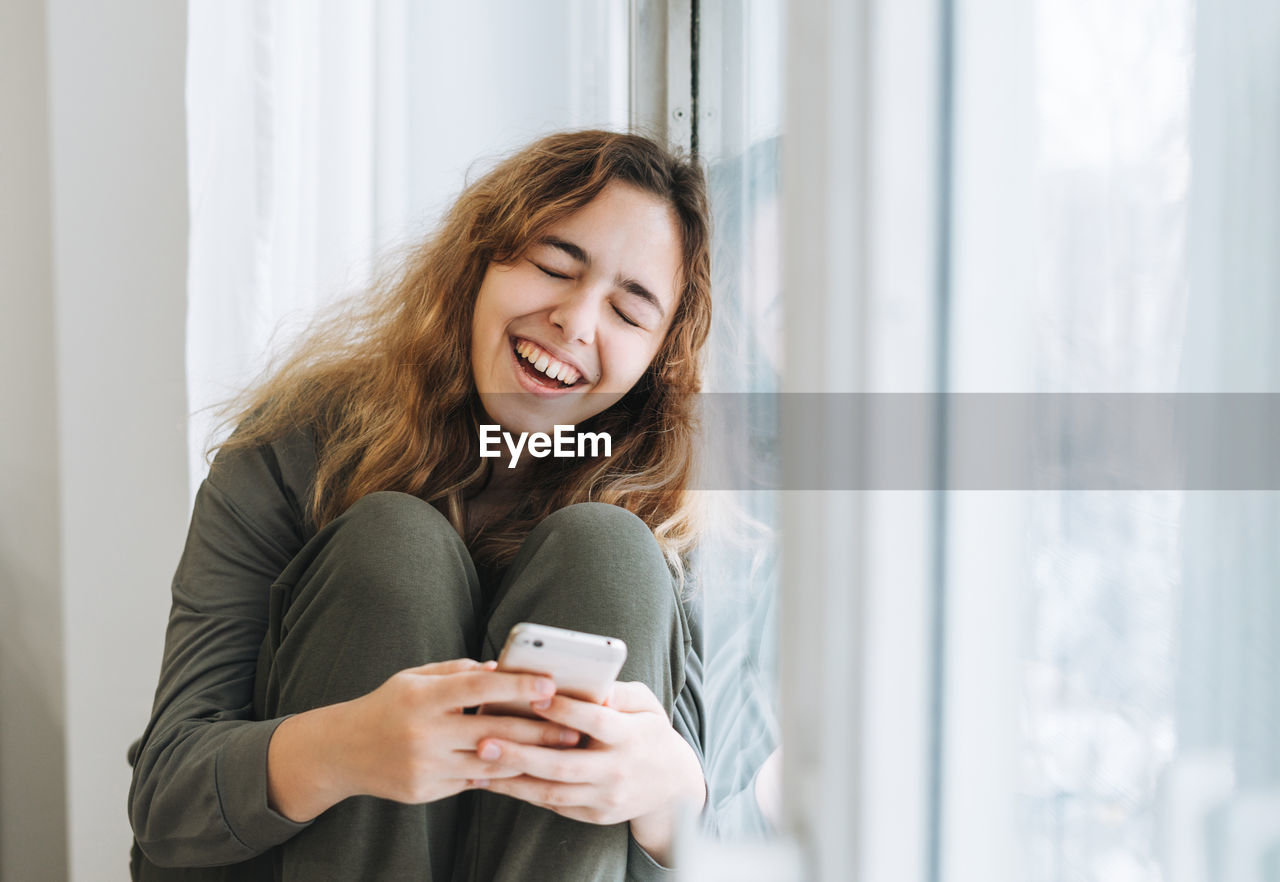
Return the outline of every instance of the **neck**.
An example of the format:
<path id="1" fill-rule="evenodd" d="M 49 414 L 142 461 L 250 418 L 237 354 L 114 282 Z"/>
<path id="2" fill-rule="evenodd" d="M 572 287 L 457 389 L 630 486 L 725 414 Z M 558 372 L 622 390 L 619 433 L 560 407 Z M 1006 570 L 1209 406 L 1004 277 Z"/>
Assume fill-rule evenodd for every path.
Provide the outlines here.
<path id="1" fill-rule="evenodd" d="M 519 462 L 515 468 L 509 468 L 505 462 L 498 460 L 492 467 L 489 478 L 483 489 L 477 496 L 492 499 L 500 499 L 513 496 L 518 492 L 528 475 L 529 471 L 526 462 Z"/>
<path id="2" fill-rule="evenodd" d="M 469 536 L 487 525 L 506 516 L 513 509 L 521 491 L 522 480 L 526 472 L 521 466 L 511 469 L 499 465 L 494 467 L 484 488 L 474 496 L 467 499 L 465 505 L 466 531 Z"/>

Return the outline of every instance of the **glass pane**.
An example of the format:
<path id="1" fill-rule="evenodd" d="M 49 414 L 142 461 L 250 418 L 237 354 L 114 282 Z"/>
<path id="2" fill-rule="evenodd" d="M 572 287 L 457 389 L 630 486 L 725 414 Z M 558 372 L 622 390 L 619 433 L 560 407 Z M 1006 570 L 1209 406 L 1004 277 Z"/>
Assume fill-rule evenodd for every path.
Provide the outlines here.
<path id="1" fill-rule="evenodd" d="M 1080 392 L 1169 391 L 1176 389 L 1186 291 L 1185 243 L 1189 146 L 1190 4 L 1184 0 L 1111 4 L 1039 0 L 1037 5 L 1038 281 L 1034 308 L 1038 330 L 1037 389 Z M 1181 493 L 1041 493 L 1033 500 L 1027 539 L 1032 577 L 1022 675 L 1023 745 L 1020 784 L 1026 808 L 1027 879 L 1048 882 L 1086 877 L 1131 882 L 1161 879 L 1156 828 L 1159 779 L 1174 753 L 1175 604 L 1180 573 L 1178 550 Z"/>
<path id="2" fill-rule="evenodd" d="M 1272 535 L 1279 521 L 1273 481 L 1229 481 L 1224 456 L 1193 485 L 1191 469 L 1139 489 L 1125 489 L 1136 468 L 1159 453 L 1158 444 L 1120 456 L 1119 417 L 1157 402 L 1178 413 L 1201 406 L 1186 393 L 1213 393 L 1208 404 L 1228 414 L 1224 392 L 1273 392 L 1280 382 L 1273 351 L 1280 263 L 1276 257 L 1280 67 L 1267 40 L 1280 33 L 1280 17 L 1271 4 L 1194 5 L 1188 0 L 1038 0 L 1032 5 L 958 6 L 950 381 L 953 392 L 1029 392 L 1040 411 L 1038 454 L 1073 481 L 1027 483 L 1016 493 L 949 494 L 941 879 L 963 867 L 992 866 L 963 845 L 968 833 L 1007 823 L 998 878 L 1031 882 L 1274 879 L 1280 847 L 1275 673 L 1280 665 Z M 1197 426 L 1209 448 L 1274 462 L 1273 432 L 1246 425 L 1236 414 Z M 1007 785 L 1016 796 L 1005 819 L 974 812 Z M 1097 415 L 1090 425 L 1054 422 L 1054 409 L 1068 405 Z M 1183 433 L 1171 445 L 1194 463 Z M 1081 476 L 1090 462 L 1116 467 Z M 1260 397 L 1253 411 L 1271 414 L 1268 398 Z M 1007 760 L 989 742 L 1011 747 Z"/>
<path id="3" fill-rule="evenodd" d="M 709 174 L 714 218 L 713 268 L 714 316 L 706 382 L 711 444 L 707 459 L 748 458 L 729 439 L 750 439 L 742 448 L 777 445 L 776 399 L 781 365 L 779 312 L 781 296 L 778 225 L 780 186 L 782 0 L 700 4 L 698 145 Z M 704 596 L 708 644 L 709 784 L 722 836 L 733 838 L 764 835 L 772 831 L 768 812 L 776 811 L 779 728 L 776 706 L 777 640 L 776 628 L 777 496 L 767 491 L 717 490 L 706 492 L 708 534 L 700 550 L 699 577 Z M 756 776 L 772 755 L 759 785 Z"/>

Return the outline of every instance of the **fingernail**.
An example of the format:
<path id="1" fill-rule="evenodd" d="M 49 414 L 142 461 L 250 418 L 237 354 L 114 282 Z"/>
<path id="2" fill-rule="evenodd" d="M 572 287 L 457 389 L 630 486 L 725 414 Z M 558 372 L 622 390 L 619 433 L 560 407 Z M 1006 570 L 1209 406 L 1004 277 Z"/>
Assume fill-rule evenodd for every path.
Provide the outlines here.
<path id="1" fill-rule="evenodd" d="M 538 710 L 544 710 L 549 708 L 551 704 L 550 698 L 531 702 L 531 707 Z"/>
<path id="2" fill-rule="evenodd" d="M 499 747 L 493 743 L 488 743 L 480 749 L 479 754 L 480 758 L 487 761 L 495 760 L 500 756 L 501 752 Z"/>
<path id="3" fill-rule="evenodd" d="M 568 730 L 561 731 L 560 739 L 563 744 L 568 745 L 576 745 L 579 741 L 580 737 L 579 733 Z"/>
<path id="4" fill-rule="evenodd" d="M 540 694 L 548 696 L 555 694 L 555 685 L 553 681 L 548 679 L 537 680 L 536 691 Z"/>

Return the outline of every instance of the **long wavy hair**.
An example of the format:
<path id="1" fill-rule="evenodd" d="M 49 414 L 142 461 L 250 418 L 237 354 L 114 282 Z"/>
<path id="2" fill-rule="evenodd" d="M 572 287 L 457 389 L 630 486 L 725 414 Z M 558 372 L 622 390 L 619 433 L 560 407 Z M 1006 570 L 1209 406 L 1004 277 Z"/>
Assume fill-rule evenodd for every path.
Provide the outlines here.
<path id="1" fill-rule="evenodd" d="M 240 425 L 221 450 L 259 446 L 303 425 L 316 431 L 318 463 L 307 513 L 317 530 L 370 492 L 398 489 L 437 505 L 463 537 L 477 561 L 493 567 L 508 564 L 530 528 L 556 509 L 585 500 L 615 504 L 636 514 L 650 527 L 674 572 L 683 579 L 685 557 L 696 540 L 697 522 L 691 484 L 702 352 L 711 322 L 709 216 L 704 176 L 697 165 L 642 135 L 593 130 L 555 134 L 538 140 L 466 187 L 435 233 L 407 256 L 400 268 L 354 304 L 313 329 L 280 365 L 228 407 L 228 422 Z M 473 532 L 467 529 L 466 501 L 485 487 L 495 460 L 479 457 L 478 427 L 482 414 L 470 361 L 473 306 L 488 266 L 518 261 L 549 227 L 584 207 L 612 182 L 622 182 L 669 203 L 683 244 L 679 298 L 671 326 L 649 368 L 626 396 L 579 428 L 611 433 L 614 448 L 609 458 L 539 460 L 532 468 L 514 509 L 506 516 Z"/>

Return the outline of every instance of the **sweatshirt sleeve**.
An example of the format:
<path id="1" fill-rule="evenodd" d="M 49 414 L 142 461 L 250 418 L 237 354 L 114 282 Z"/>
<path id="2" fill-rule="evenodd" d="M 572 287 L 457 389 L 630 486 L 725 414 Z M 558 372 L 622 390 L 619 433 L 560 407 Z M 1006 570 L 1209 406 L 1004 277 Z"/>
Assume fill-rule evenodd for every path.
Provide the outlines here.
<path id="1" fill-rule="evenodd" d="M 258 654 L 268 625 L 269 587 L 305 542 L 307 529 L 302 507 L 314 467 L 314 438 L 299 431 L 267 446 L 219 455 L 197 495 L 187 541 L 172 584 L 172 600 L 161 672 L 150 721 L 137 748 L 128 809 L 138 845 L 151 861 L 160 866 L 210 866 L 244 861 L 287 839 L 307 825 L 294 823 L 267 806 L 266 765 L 268 743 L 280 719 L 254 720 L 253 701 Z"/>
<path id="2" fill-rule="evenodd" d="M 673 708 L 672 724 L 675 729 L 693 749 L 706 777 L 706 712 L 703 696 L 703 649 L 701 599 L 695 598 L 685 603 L 685 611 L 689 625 L 691 639 L 685 663 L 685 681 Z M 678 877 L 677 869 L 662 866 L 633 839 L 629 837 L 629 847 L 626 877 L 627 882 L 655 882 Z M 708 799 L 698 819 L 698 826 L 708 835 L 713 834 L 717 826 L 716 811 L 710 796 L 711 789 L 708 783 Z"/>

